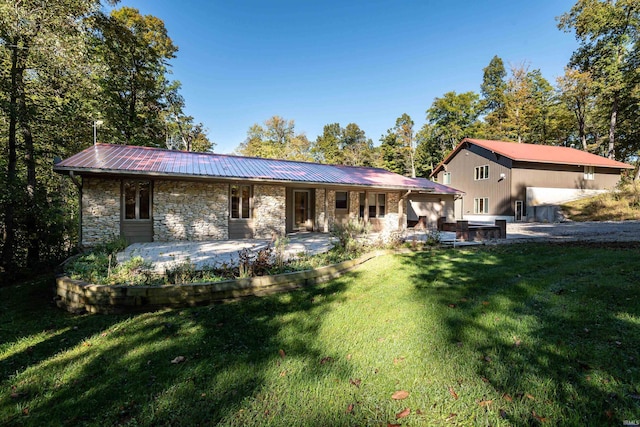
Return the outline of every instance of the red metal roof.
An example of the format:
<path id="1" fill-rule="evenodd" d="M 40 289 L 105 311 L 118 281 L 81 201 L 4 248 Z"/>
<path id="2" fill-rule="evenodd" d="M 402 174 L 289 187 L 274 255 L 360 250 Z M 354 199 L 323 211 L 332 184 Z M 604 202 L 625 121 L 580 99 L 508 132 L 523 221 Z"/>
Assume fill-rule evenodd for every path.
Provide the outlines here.
<path id="1" fill-rule="evenodd" d="M 410 178 L 378 168 L 358 167 L 247 157 L 206 153 L 185 152 L 138 146 L 96 144 L 54 165 L 54 170 L 59 173 L 96 174 L 141 174 L 153 176 L 216 178 L 214 179 L 262 181 L 357 186 L 423 191 L 442 194 L 459 194 L 459 191 L 422 178 Z"/>
<path id="2" fill-rule="evenodd" d="M 432 172 L 432 176 L 438 173 L 441 168 L 450 161 L 453 156 L 467 143 L 473 144 L 516 161 L 553 164 L 563 164 L 585 166 L 592 166 L 622 169 L 633 169 L 634 166 L 580 150 L 567 147 L 532 144 L 500 141 L 465 138 L 460 143 L 446 159 Z"/>

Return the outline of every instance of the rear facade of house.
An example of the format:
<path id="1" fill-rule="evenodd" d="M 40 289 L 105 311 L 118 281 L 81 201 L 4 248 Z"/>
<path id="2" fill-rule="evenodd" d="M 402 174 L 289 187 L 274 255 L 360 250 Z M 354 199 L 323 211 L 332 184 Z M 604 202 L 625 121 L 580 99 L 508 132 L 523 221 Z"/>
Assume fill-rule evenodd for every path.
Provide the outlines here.
<path id="1" fill-rule="evenodd" d="M 553 221 L 557 204 L 609 190 L 615 187 L 620 179 L 622 170 L 633 168 L 629 165 L 571 148 L 512 143 L 508 142 L 465 139 L 456 148 L 432 173 L 437 182 L 454 186 L 465 193 L 455 204 L 455 219 L 484 222 L 502 219 L 509 221 L 524 221 L 528 220 Z"/>
<path id="2" fill-rule="evenodd" d="M 98 144 L 55 165 L 53 170 L 70 175 L 81 192 L 81 245 L 91 246 L 119 236 L 124 236 L 129 243 L 157 241 L 196 240 L 220 240 L 246 238 L 272 239 L 276 236 L 302 231 L 329 232 L 334 225 L 357 219 L 369 222 L 373 231 L 385 233 L 404 230 L 407 223 L 407 203 L 412 198 L 439 201 L 434 211 L 451 212 L 457 191 L 424 179 L 407 178 L 378 168 L 362 168 L 201 153 L 191 153 L 141 147 Z"/>

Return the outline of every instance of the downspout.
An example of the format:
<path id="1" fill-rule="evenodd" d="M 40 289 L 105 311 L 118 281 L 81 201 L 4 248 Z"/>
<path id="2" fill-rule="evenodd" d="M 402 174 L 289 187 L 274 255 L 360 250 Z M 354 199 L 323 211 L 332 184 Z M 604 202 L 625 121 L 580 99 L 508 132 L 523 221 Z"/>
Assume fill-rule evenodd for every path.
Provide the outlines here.
<path id="1" fill-rule="evenodd" d="M 79 228 L 78 233 L 79 233 L 78 244 L 78 249 L 82 249 L 83 233 L 83 224 L 82 205 L 83 191 L 82 187 L 82 183 L 78 180 L 73 171 L 69 171 L 69 176 L 78 189 L 79 204 L 78 209 L 79 220 L 78 224 Z"/>

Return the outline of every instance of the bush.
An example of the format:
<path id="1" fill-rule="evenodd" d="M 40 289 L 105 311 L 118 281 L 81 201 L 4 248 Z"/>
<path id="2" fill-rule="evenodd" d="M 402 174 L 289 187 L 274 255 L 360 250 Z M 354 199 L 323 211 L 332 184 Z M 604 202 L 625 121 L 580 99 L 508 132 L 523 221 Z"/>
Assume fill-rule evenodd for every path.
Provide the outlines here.
<path id="1" fill-rule="evenodd" d="M 363 248 L 363 243 L 358 239 L 367 236 L 371 227 L 369 223 L 364 221 L 361 219 L 353 219 L 344 224 L 334 224 L 334 225 L 330 233 L 339 240 L 336 245 L 336 248 L 348 253 L 360 253 Z"/>

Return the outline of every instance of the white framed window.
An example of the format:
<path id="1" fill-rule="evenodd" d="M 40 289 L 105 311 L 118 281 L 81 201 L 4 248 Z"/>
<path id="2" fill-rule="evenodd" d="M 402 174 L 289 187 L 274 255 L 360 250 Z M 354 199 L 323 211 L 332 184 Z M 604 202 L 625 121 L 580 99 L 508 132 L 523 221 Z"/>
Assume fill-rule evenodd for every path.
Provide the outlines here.
<path id="1" fill-rule="evenodd" d="M 451 172 L 444 172 L 443 175 L 443 184 L 451 184 Z"/>
<path id="2" fill-rule="evenodd" d="M 474 180 L 484 180 L 489 179 L 489 165 L 482 165 L 484 166 L 479 166 L 474 168 Z"/>
<path id="3" fill-rule="evenodd" d="M 335 196 L 335 208 L 344 210 L 348 209 L 348 192 L 344 191 L 336 191 Z"/>
<path id="4" fill-rule="evenodd" d="M 251 187 L 248 185 L 230 185 L 230 213 L 232 219 L 249 219 L 251 216 L 250 204 L 251 194 Z"/>
<path id="5" fill-rule="evenodd" d="M 585 166 L 584 169 L 584 179 L 587 180 L 594 180 L 595 178 L 595 167 L 593 166 Z"/>
<path id="6" fill-rule="evenodd" d="M 488 214 L 489 212 L 489 198 L 474 198 L 474 214 Z"/>
<path id="7" fill-rule="evenodd" d="M 386 213 L 386 194 L 382 193 L 368 193 L 368 202 L 369 218 L 384 218 Z"/>

